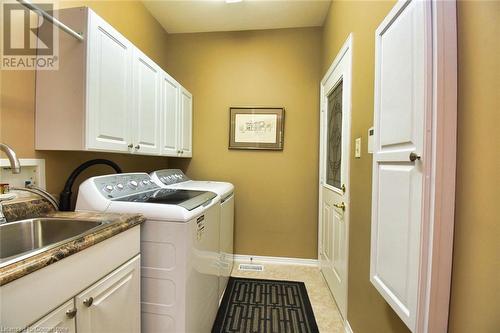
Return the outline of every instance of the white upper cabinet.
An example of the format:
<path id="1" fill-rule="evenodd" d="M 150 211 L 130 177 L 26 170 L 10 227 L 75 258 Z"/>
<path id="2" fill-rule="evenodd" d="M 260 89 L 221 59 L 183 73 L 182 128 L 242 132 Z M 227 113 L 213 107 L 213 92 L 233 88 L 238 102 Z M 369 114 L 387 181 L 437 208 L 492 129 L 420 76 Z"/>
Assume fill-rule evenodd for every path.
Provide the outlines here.
<path id="1" fill-rule="evenodd" d="M 180 145 L 179 145 L 181 157 L 192 157 L 192 95 L 183 87 L 181 87 L 180 92 L 180 128 L 179 135 Z"/>
<path id="2" fill-rule="evenodd" d="M 109 24 L 87 7 L 62 9 L 58 11 L 59 18 L 84 35 L 84 41 L 79 41 L 66 34 L 60 34 L 59 61 L 59 69 L 52 71 L 37 71 L 36 92 L 35 145 L 38 150 L 81 150 L 184 157 L 191 157 L 191 121 L 192 96 L 156 64 Z"/>
<path id="3" fill-rule="evenodd" d="M 133 45 L 117 31 L 98 16 L 89 14 L 87 86 L 87 138 L 86 147 L 92 149 L 100 149 L 114 151 L 128 151 L 131 140 L 131 129 L 129 125 L 131 116 L 132 79 L 132 65 Z"/>
<path id="4" fill-rule="evenodd" d="M 133 90 L 134 120 L 131 126 L 135 134 L 133 139 L 134 145 L 133 150 L 137 153 L 158 155 L 160 152 L 160 132 L 161 124 L 160 120 L 161 104 L 161 92 L 160 88 L 162 76 L 162 70 L 154 62 L 141 52 L 137 48 L 134 52 L 133 65 L 134 63 Z"/>
<path id="5" fill-rule="evenodd" d="M 192 157 L 192 95 L 176 81 L 166 73 L 163 73 L 162 84 L 162 125 L 163 129 L 162 134 L 161 154 L 165 156 L 188 157 Z"/>
<path id="6" fill-rule="evenodd" d="M 165 73 L 163 73 L 162 80 L 162 124 L 163 128 L 162 135 L 162 141 L 161 154 L 168 156 L 177 156 L 178 152 L 178 123 L 179 119 L 178 114 L 179 106 L 179 94 L 180 86 L 172 77 Z"/>

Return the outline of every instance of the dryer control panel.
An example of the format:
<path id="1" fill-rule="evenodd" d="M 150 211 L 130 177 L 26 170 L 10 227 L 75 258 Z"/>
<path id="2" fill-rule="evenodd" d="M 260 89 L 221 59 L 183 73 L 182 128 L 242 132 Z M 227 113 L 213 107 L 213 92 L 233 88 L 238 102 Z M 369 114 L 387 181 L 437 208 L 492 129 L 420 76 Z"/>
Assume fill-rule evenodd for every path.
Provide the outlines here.
<path id="1" fill-rule="evenodd" d="M 164 170 L 159 170 L 154 172 L 158 178 L 162 183 L 166 185 L 170 185 L 190 180 L 181 170 L 177 169 L 162 169 Z"/>

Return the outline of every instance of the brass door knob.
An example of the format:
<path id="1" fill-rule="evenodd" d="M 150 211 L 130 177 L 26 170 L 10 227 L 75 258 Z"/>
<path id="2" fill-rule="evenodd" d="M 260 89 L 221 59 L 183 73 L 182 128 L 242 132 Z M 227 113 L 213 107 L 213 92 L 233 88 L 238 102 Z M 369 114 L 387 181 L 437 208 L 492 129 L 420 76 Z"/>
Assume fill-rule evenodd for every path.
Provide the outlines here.
<path id="1" fill-rule="evenodd" d="M 413 152 L 411 152 L 409 156 L 409 160 L 412 162 L 417 161 L 415 160 L 420 160 L 421 158 L 422 157 Z"/>
<path id="2" fill-rule="evenodd" d="M 339 203 L 341 204 L 334 204 L 333 206 L 337 208 L 342 209 L 342 211 L 345 211 L 346 207 L 344 202 Z"/>

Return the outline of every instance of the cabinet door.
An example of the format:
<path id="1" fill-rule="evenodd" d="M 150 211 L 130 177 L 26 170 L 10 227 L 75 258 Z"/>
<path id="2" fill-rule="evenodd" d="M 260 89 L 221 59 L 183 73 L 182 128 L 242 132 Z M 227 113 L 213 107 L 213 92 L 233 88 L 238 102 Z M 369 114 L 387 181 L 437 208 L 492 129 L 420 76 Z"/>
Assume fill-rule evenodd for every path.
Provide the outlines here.
<path id="1" fill-rule="evenodd" d="M 32 325 L 31 325 L 23 332 L 61 332 L 72 333 L 76 332 L 75 327 L 75 316 L 74 301 L 75 300 L 71 299 L 58 308 L 53 311 Z"/>
<path id="2" fill-rule="evenodd" d="M 132 119 L 135 119 L 132 125 L 133 137 L 133 153 L 148 154 L 158 155 L 160 152 L 160 114 L 161 100 L 160 91 L 161 75 L 162 71 L 156 64 L 139 50 L 135 48 L 133 64 L 134 69 L 133 82 L 133 97 L 134 111 Z"/>
<path id="3" fill-rule="evenodd" d="M 370 279 L 376 288 L 410 329 L 415 333 L 418 308 L 420 270 L 423 266 L 421 244 L 424 218 L 422 214 L 423 202 L 423 177 L 426 172 L 425 168 L 426 156 L 423 151 L 426 144 L 426 134 L 432 132 L 429 121 L 426 125 L 425 118 L 426 109 L 432 104 L 432 94 L 427 79 L 431 71 L 432 39 L 430 35 L 431 2 L 413 1 L 399 2 L 379 27 L 376 33 L 374 137 L 372 198 L 371 259 Z"/>
<path id="4" fill-rule="evenodd" d="M 179 126 L 180 153 L 180 157 L 192 157 L 192 95 L 185 88 L 181 87 L 180 92 L 180 104 L 179 115 L 180 119 Z"/>
<path id="5" fill-rule="evenodd" d="M 75 298 L 77 311 L 77 325 L 79 333 L 140 332 L 140 257 L 139 255 L 134 258 L 80 294 Z"/>
<path id="6" fill-rule="evenodd" d="M 162 137 L 161 154 L 167 156 L 178 156 L 178 151 L 179 141 L 178 137 L 179 128 L 178 124 L 179 118 L 179 84 L 171 77 L 167 73 L 163 73 L 162 80 Z"/>
<path id="7" fill-rule="evenodd" d="M 132 89 L 132 63 L 133 45 L 117 31 L 100 17 L 89 11 L 89 27 L 87 73 L 87 90 L 86 109 L 87 113 L 86 126 L 86 148 L 91 150 L 128 151 L 131 140 L 130 122 Z"/>

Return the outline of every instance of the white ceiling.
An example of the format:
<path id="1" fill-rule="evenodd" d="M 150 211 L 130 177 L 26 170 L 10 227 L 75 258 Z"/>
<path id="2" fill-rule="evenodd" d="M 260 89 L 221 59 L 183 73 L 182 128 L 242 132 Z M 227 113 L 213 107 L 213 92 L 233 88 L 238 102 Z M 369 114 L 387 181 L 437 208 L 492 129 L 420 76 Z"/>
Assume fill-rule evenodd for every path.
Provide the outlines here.
<path id="1" fill-rule="evenodd" d="M 304 27 L 322 26 L 329 8 L 330 0 L 245 0 L 234 3 L 228 3 L 224 0 L 143 0 L 144 5 L 160 23 L 168 33 L 210 32 L 217 31 L 230 31 Z"/>

